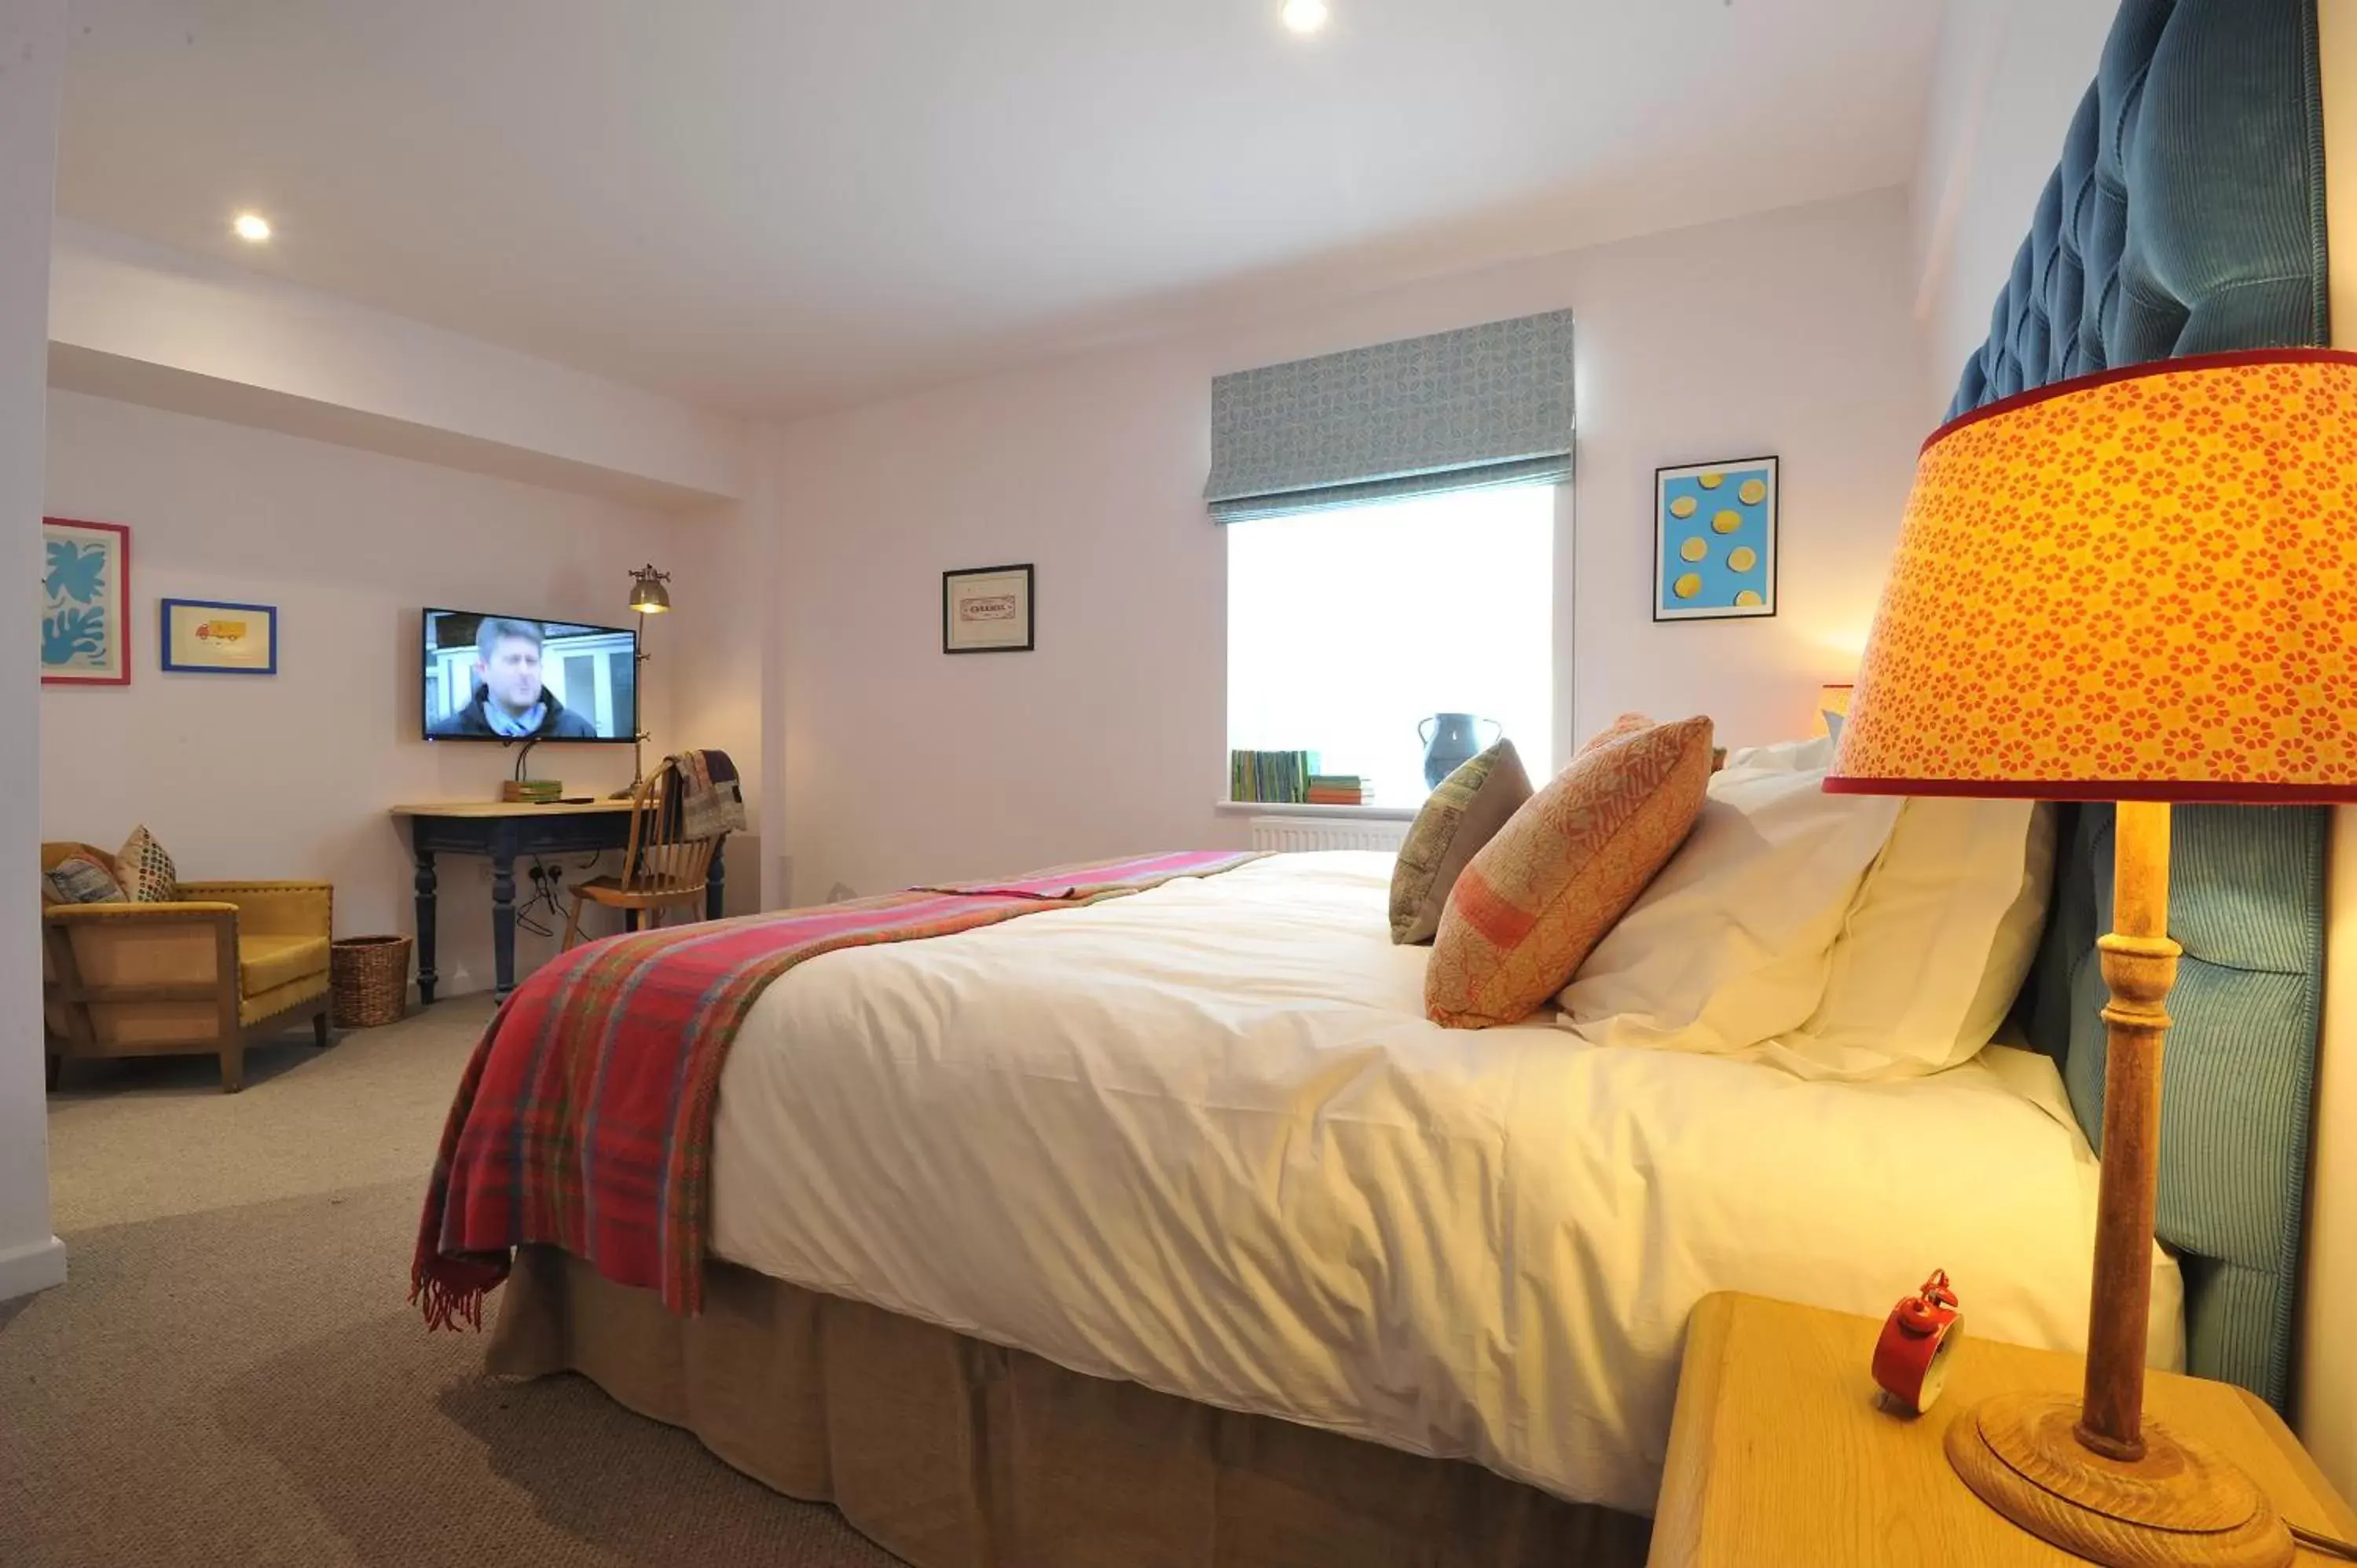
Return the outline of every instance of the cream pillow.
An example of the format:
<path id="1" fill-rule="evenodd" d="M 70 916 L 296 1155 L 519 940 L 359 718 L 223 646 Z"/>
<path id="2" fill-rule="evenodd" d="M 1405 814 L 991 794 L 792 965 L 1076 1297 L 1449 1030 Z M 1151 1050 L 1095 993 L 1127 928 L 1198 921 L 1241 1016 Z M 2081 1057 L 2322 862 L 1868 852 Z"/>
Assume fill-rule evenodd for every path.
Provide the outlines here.
<path id="1" fill-rule="evenodd" d="M 1906 801 L 1885 850 L 1863 882 L 1834 950 L 1824 998 L 1804 1025 L 1764 1047 L 1762 1056 L 1805 1078 L 1881 1079 L 1917 1076 L 1958 1065 L 1978 1052 L 2001 1025 L 2036 953 L 2051 884 L 2055 837 L 2053 808 L 2024 800 L 1911 798 Z"/>
<path id="2" fill-rule="evenodd" d="M 2023 878 L 2015 898 L 1999 922 L 1980 984 L 1958 1039 L 1987 1044 L 2001 1031 L 2040 948 L 2050 904 L 2059 850 L 2059 807 L 2042 801 L 2034 807 L 2025 847 Z"/>
<path id="3" fill-rule="evenodd" d="M 1803 1025 L 1816 1009 L 1824 991 L 1832 949 L 1861 880 L 1891 833 L 1901 802 L 1894 798 L 1824 794 L 1824 767 L 1793 768 L 1787 754 L 1760 759 L 1754 747 L 1711 778 L 1703 812 L 1688 840 L 1609 933 L 1598 943 L 1558 997 L 1565 1025 L 1594 1043 L 1723 1054 L 1744 1052 Z M 1774 766 L 1740 765 L 1746 757 Z"/>
<path id="4" fill-rule="evenodd" d="M 1807 770 L 1829 771 L 1834 757 L 1835 743 L 1830 736 L 1731 750 L 1726 761 L 1727 768 L 1789 772 Z"/>

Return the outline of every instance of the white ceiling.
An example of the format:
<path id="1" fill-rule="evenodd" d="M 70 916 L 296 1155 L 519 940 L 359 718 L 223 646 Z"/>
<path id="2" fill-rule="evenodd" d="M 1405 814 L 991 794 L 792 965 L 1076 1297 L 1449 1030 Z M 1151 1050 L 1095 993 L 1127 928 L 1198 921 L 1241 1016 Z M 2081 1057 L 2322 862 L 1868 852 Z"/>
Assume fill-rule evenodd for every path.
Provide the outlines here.
<path id="1" fill-rule="evenodd" d="M 61 149 L 60 207 L 68 215 L 244 264 L 719 409 L 783 413 L 1123 335 L 1207 306 L 1404 277 L 1904 181 L 1911 171 L 1941 0 L 1334 0 L 1329 28 L 1304 40 L 1279 27 L 1277 0 L 78 0 Z M 279 227 L 266 250 L 228 237 L 229 216 L 251 206 Z"/>

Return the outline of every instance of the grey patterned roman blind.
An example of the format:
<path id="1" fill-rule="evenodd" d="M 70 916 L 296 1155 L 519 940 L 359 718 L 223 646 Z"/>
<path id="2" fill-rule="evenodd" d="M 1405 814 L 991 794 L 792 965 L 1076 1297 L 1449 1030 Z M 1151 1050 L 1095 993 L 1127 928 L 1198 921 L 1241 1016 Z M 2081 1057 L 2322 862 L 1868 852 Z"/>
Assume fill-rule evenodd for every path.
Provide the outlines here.
<path id="1" fill-rule="evenodd" d="M 1212 467 L 1204 494 L 1214 521 L 1222 522 L 1504 483 L 1564 481 L 1570 475 L 1574 429 L 1572 312 L 1559 310 L 1217 377 L 1212 387 Z"/>

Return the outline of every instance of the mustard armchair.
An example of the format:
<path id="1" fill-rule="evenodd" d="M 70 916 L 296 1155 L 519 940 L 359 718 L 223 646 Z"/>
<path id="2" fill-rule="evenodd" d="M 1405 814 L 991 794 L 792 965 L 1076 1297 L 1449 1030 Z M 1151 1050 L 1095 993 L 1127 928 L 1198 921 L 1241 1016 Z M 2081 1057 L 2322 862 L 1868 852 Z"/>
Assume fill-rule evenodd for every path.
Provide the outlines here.
<path id="1" fill-rule="evenodd" d="M 242 1088 L 245 1043 L 308 1015 L 318 1047 L 328 1044 L 329 943 L 332 931 L 332 886 L 317 882 L 179 882 L 178 901 L 159 903 L 48 904 L 43 908 L 45 1044 L 52 1089 L 66 1058 L 171 1054 L 218 1054 L 224 1092 Z M 41 846 L 44 873 L 78 852 L 111 867 L 113 856 L 82 843 L 49 843 Z"/>

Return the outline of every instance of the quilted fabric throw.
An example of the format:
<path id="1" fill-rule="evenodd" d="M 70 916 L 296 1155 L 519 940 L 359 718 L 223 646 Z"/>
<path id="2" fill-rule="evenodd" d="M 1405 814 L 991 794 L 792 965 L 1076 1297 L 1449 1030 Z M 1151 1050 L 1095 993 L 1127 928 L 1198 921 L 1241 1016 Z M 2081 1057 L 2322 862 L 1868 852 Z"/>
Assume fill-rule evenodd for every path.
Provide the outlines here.
<path id="1" fill-rule="evenodd" d="M 564 953 L 525 980 L 495 1015 L 468 1065 L 444 1132 L 421 1221 L 410 1294 L 430 1326 L 479 1326 L 484 1295 L 505 1279 L 514 1246 L 550 1243 L 583 1259 L 615 1283 L 657 1289 L 673 1312 L 698 1313 L 708 1219 L 713 1121 L 720 1071 L 741 1024 L 764 988 L 800 962 L 840 948 L 948 935 L 1049 908 L 1078 907 L 1186 877 L 1215 875 L 1260 857 L 1245 852 L 1182 852 L 1060 867 L 1005 882 L 956 884 L 825 906 L 619 936 Z"/>

